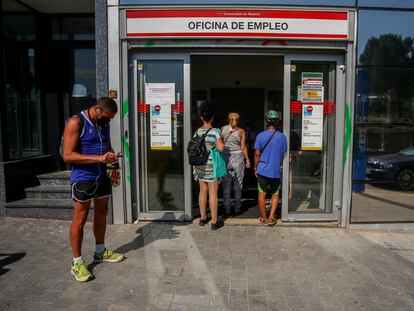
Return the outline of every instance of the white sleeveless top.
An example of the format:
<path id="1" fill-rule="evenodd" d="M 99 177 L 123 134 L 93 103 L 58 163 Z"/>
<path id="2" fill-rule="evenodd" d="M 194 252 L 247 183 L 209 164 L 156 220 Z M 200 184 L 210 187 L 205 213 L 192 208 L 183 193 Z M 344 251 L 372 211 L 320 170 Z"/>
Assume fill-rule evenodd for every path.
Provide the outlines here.
<path id="1" fill-rule="evenodd" d="M 239 128 L 238 128 L 233 131 L 230 125 L 227 125 L 222 128 L 223 143 L 225 144 L 225 149 L 231 153 L 233 154 L 236 153 L 242 153 L 241 144 L 240 133 Z"/>

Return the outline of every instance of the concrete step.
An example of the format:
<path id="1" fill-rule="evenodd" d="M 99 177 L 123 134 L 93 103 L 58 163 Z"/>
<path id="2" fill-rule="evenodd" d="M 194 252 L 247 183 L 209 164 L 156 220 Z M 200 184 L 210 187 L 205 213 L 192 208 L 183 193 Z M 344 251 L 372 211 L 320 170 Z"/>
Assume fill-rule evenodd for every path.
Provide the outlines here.
<path id="1" fill-rule="evenodd" d="M 5 204 L 6 210 L 6 216 L 15 217 L 21 217 L 36 218 L 47 219 L 72 220 L 72 201 L 69 199 L 32 199 L 24 199 L 7 203 Z"/>
<path id="2" fill-rule="evenodd" d="M 70 199 L 44 199 L 40 198 L 32 199 L 26 199 L 5 203 L 6 212 L 6 216 L 15 217 L 37 218 L 44 219 L 72 220 L 73 212 L 73 207 L 72 209 L 73 201 Z M 93 212 L 90 212 L 88 216 L 88 221 L 91 221 L 93 218 Z M 93 202 L 91 208 L 93 210 Z"/>
<path id="3" fill-rule="evenodd" d="M 71 198 L 71 187 L 68 185 L 39 185 L 39 186 L 27 188 L 25 190 L 27 199 L 65 199 L 70 200 Z"/>
<path id="4" fill-rule="evenodd" d="M 70 184 L 70 171 L 57 171 L 59 172 L 55 172 L 46 174 L 42 174 L 37 176 L 39 180 L 41 185 L 65 185 L 69 186 Z"/>

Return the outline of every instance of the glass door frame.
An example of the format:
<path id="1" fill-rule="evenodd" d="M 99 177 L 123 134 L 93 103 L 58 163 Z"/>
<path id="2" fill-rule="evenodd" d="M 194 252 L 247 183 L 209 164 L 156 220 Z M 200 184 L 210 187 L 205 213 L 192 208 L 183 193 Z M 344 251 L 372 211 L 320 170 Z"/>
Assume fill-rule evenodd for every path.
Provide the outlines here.
<path id="1" fill-rule="evenodd" d="M 141 125 L 139 122 L 138 103 L 140 99 L 138 94 L 142 94 L 139 89 L 140 73 L 142 76 L 142 71 L 138 70 L 139 62 L 143 61 L 181 61 L 183 65 L 183 84 L 184 88 L 182 101 L 184 101 L 183 124 L 184 128 L 190 128 L 191 117 L 190 102 L 190 59 L 188 53 L 143 53 L 137 52 L 131 54 L 131 61 L 133 61 L 133 75 L 132 79 L 133 83 L 133 101 L 132 99 L 134 113 L 133 130 L 133 142 L 134 146 L 132 149 L 136 172 L 132 175 L 135 177 L 133 184 L 136 188 L 135 194 L 136 210 L 138 220 L 162 220 L 169 221 L 178 220 L 180 221 L 191 220 L 191 181 L 188 177 L 191 173 L 191 169 L 189 165 L 184 165 L 184 176 L 183 181 L 184 185 L 184 210 L 180 211 L 149 211 L 147 206 L 141 206 L 140 189 L 144 188 L 144 194 L 148 189 L 148 181 L 142 181 L 138 169 L 140 159 L 139 154 L 139 136 L 141 132 Z M 186 149 L 186 143 L 183 144 L 184 152 L 184 163 L 188 163 Z M 184 132 L 183 142 L 187 142 L 190 138 L 190 133 Z M 148 202 L 145 198 L 144 202 Z M 144 169 L 146 170 L 145 164 Z"/>
<path id="2" fill-rule="evenodd" d="M 287 152 L 283 161 L 282 214 L 282 221 L 288 222 L 299 221 L 340 221 L 342 196 L 343 168 L 343 155 L 345 115 L 345 65 L 344 63 L 345 55 L 325 54 L 286 54 L 284 58 L 284 96 L 283 100 L 284 104 L 283 109 L 283 131 L 287 137 L 288 145 Z M 335 98 L 336 106 L 335 135 L 334 176 L 333 181 L 332 212 L 328 213 L 319 212 L 317 213 L 289 213 L 288 205 L 289 181 L 289 167 L 290 149 L 289 145 L 290 139 L 290 111 L 291 81 L 291 63 L 296 61 L 315 62 L 336 62 L 335 70 L 336 74 L 335 79 Z"/>

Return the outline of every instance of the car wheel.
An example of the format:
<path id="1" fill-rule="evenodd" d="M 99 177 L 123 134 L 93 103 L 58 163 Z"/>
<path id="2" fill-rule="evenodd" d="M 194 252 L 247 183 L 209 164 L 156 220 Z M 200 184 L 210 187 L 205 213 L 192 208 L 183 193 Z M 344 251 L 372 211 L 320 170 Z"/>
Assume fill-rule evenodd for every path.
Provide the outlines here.
<path id="1" fill-rule="evenodd" d="M 397 177 L 399 186 L 401 189 L 406 191 L 414 189 L 414 171 L 411 169 L 404 169 L 399 172 Z"/>

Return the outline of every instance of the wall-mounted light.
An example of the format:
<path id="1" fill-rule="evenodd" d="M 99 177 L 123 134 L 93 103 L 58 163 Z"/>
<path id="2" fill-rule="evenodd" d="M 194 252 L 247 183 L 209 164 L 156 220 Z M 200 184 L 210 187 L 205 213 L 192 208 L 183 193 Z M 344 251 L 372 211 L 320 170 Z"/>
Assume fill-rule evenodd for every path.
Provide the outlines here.
<path id="1" fill-rule="evenodd" d="M 109 97 L 112 98 L 117 98 L 117 91 L 115 90 L 110 90 L 109 93 Z"/>

